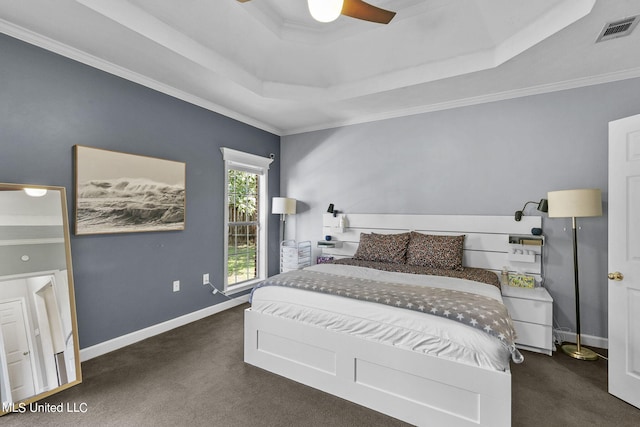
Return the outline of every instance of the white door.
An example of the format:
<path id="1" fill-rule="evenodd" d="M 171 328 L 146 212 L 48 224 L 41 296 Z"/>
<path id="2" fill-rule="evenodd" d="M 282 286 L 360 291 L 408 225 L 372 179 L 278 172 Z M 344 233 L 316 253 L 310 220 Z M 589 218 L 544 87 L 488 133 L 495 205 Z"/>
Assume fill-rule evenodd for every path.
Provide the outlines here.
<path id="1" fill-rule="evenodd" d="M 640 115 L 609 122 L 609 203 L 608 222 L 609 232 L 608 253 L 609 279 L 608 283 L 609 343 L 609 392 L 635 406 L 640 408 L 640 205 Z"/>
<path id="2" fill-rule="evenodd" d="M 28 340 L 22 302 L 20 301 L 0 302 L 0 326 L 2 329 L 2 335 L 7 364 L 12 401 L 15 402 L 31 397 L 36 394 L 35 390 L 32 366 L 31 361 L 31 353 Z"/>

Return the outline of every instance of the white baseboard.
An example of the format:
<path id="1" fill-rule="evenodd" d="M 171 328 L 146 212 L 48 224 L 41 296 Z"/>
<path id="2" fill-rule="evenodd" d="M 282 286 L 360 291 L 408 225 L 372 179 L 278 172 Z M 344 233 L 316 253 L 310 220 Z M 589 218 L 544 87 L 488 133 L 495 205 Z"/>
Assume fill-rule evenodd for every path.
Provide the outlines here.
<path id="1" fill-rule="evenodd" d="M 204 309 L 181 316 L 125 335 L 85 348 L 80 350 L 80 360 L 83 362 L 110 352 L 127 346 L 162 333 L 234 307 L 249 301 L 249 294 L 242 296 L 208 307 Z"/>
<path id="2" fill-rule="evenodd" d="M 581 344 L 588 346 L 599 348 L 608 349 L 608 338 L 594 336 L 583 334 L 581 334 Z M 576 336 L 575 332 L 554 329 L 554 336 L 558 336 L 562 338 L 564 342 L 576 343 Z"/>
<path id="3" fill-rule="evenodd" d="M 226 310 L 249 301 L 249 293 L 201 310 L 148 327 L 86 348 L 80 350 L 80 360 L 83 362 L 165 332 Z M 581 337 L 581 343 L 587 346 L 608 349 L 608 339 L 606 338 L 582 334 Z M 564 342 L 576 342 L 576 336 L 574 332 L 559 330 L 554 328 L 554 336 L 560 336 Z"/>

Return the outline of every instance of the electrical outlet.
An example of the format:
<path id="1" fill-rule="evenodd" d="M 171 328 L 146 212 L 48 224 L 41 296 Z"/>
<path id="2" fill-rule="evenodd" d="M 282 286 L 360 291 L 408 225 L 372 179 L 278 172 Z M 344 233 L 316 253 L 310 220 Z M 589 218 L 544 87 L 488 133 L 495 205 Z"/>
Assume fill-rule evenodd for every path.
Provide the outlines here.
<path id="1" fill-rule="evenodd" d="M 203 285 L 207 285 L 209 282 L 209 273 L 205 273 L 204 275 L 203 273 Z"/>
<path id="2" fill-rule="evenodd" d="M 180 282 L 179 280 L 175 280 L 174 282 L 173 280 L 173 292 L 178 292 L 180 289 Z"/>

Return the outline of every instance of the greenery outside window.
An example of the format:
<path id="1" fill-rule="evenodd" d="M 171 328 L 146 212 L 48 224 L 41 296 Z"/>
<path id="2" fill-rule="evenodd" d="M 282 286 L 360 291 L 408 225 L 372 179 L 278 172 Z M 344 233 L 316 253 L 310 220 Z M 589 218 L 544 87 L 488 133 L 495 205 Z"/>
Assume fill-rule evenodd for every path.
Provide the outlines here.
<path id="1" fill-rule="evenodd" d="M 222 147 L 223 158 L 225 162 L 225 264 L 224 285 L 225 291 L 240 291 L 251 287 L 257 282 L 266 278 L 267 266 L 267 243 L 266 245 L 268 204 L 267 190 L 268 170 L 271 159 Z"/>

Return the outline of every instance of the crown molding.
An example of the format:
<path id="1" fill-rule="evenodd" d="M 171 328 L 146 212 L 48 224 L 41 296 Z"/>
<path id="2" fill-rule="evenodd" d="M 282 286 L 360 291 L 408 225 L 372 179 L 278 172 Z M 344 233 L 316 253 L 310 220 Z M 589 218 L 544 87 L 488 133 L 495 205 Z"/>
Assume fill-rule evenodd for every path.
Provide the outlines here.
<path id="1" fill-rule="evenodd" d="M 363 115 L 356 119 L 328 122 L 314 126 L 296 128 L 285 131 L 281 136 L 288 136 L 303 133 L 384 120 L 432 112 L 512 99 L 549 93 L 608 83 L 636 78 L 640 78 L 640 67 L 627 70 L 569 80 L 555 83 L 538 85 L 527 88 L 511 90 L 450 101 L 397 110 L 379 114 Z"/>
<path id="2" fill-rule="evenodd" d="M 184 101 L 260 129 L 277 135 L 281 135 L 281 130 L 268 124 L 217 104 L 188 93 L 169 85 L 160 82 L 77 49 L 9 22 L 0 19 L 0 32 L 17 39 L 60 55 L 124 79 L 141 85 Z"/>
<path id="3" fill-rule="evenodd" d="M 0 19 L 0 32 L 20 40 L 100 70 L 117 76 L 173 97 L 279 136 L 284 136 L 395 118 L 475 105 L 583 87 L 640 77 L 640 68 L 574 79 L 556 83 L 538 85 L 527 88 L 511 90 L 473 97 L 374 114 L 365 114 L 353 119 L 325 122 L 321 124 L 287 129 L 281 129 L 183 91 L 104 60 L 16 25 Z"/>
<path id="4" fill-rule="evenodd" d="M 52 244 L 64 244 L 65 242 L 64 238 L 43 238 L 41 239 L 30 239 L 8 240 L 0 240 L 0 246 L 25 246 L 29 245 Z"/>

